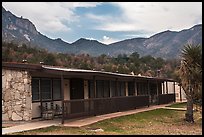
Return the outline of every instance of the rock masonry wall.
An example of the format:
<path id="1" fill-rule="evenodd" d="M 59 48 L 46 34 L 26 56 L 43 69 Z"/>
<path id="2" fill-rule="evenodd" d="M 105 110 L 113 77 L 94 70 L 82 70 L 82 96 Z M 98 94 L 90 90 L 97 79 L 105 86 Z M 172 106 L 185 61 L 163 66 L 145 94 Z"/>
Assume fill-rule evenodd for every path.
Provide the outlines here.
<path id="1" fill-rule="evenodd" d="M 29 73 L 30 72 L 19 70 L 14 70 L 2 69 L 2 121 L 27 121 L 32 119 L 32 102 L 31 83 L 31 77 Z"/>

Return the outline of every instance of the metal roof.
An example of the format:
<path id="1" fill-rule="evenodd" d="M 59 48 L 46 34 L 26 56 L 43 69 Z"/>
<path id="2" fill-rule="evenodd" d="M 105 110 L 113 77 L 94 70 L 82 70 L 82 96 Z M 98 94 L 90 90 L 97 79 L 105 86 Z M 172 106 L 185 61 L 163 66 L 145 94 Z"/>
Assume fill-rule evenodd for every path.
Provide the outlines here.
<path id="1" fill-rule="evenodd" d="M 88 73 L 103 74 L 117 76 L 124 77 L 137 78 L 152 79 L 166 81 L 174 81 L 173 79 L 161 78 L 157 77 L 141 76 L 136 75 L 124 74 L 118 73 L 108 72 L 100 71 L 90 70 L 78 69 L 74 69 L 68 68 L 58 67 L 52 66 L 42 65 L 42 68 L 51 70 L 55 70 L 69 72 L 73 72 Z"/>
<path id="2" fill-rule="evenodd" d="M 66 68 L 59 66 L 53 66 L 38 64 L 19 63 L 15 62 L 3 62 L 2 65 L 3 69 L 4 68 L 21 69 L 31 71 L 35 70 L 36 71 L 43 70 L 45 72 L 50 70 L 53 71 L 70 72 L 82 74 L 83 73 L 87 74 L 100 75 L 112 76 L 121 77 L 141 79 L 157 80 L 166 81 L 170 81 L 174 82 L 176 80 L 166 78 L 154 77 L 142 76 L 126 74 L 117 73 L 109 72 L 100 71 L 90 70 L 78 69 Z"/>

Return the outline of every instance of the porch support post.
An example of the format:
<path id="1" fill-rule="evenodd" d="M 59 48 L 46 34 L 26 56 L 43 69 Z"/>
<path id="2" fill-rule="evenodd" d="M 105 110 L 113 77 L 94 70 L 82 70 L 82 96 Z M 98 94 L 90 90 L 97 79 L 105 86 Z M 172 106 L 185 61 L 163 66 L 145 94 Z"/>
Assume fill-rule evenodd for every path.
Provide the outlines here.
<path id="1" fill-rule="evenodd" d="M 159 81 L 156 81 L 157 89 L 157 97 L 159 95 L 158 82 Z"/>
<path id="2" fill-rule="evenodd" d="M 94 84 L 94 98 L 96 98 L 96 80 L 95 76 L 93 76 Z"/>
<path id="3" fill-rule="evenodd" d="M 128 96 L 128 82 L 125 82 L 125 96 Z"/>
<path id="4" fill-rule="evenodd" d="M 150 97 L 150 90 L 149 85 L 149 81 L 147 79 L 147 86 L 148 94 Z"/>
<path id="5" fill-rule="evenodd" d="M 61 88 L 62 102 L 61 101 L 62 105 L 61 103 L 62 109 L 62 119 L 61 124 L 64 124 L 64 109 L 65 111 L 64 106 L 64 80 L 62 72 L 61 75 Z"/>
<path id="6" fill-rule="evenodd" d="M 149 84 L 149 80 L 147 80 L 147 91 L 148 89 L 147 93 L 148 92 L 149 99 L 149 103 L 150 105 L 151 100 L 150 91 Z M 149 105 L 147 106 L 149 107 Z"/>
<path id="7" fill-rule="evenodd" d="M 119 93 L 118 88 L 118 79 L 116 77 L 116 86 L 115 84 L 116 88 L 115 87 L 116 91 L 115 94 L 116 92 L 115 96 L 118 96 L 118 91 Z"/>
<path id="8" fill-rule="evenodd" d="M 163 89 L 163 93 L 161 94 L 165 94 L 165 86 L 164 82 L 166 81 L 163 81 L 162 84 Z"/>
<path id="9" fill-rule="evenodd" d="M 41 116 L 43 119 L 43 112 L 42 114 L 43 109 L 42 104 L 43 106 L 42 99 L 42 94 L 40 89 L 41 85 L 41 79 L 39 79 L 39 85 L 40 97 L 40 104 L 41 108 L 40 106 L 41 112 Z"/>
<path id="10" fill-rule="evenodd" d="M 179 86 L 180 90 L 180 101 L 182 101 L 182 97 L 181 90 L 181 85 Z"/>
<path id="11" fill-rule="evenodd" d="M 157 90 L 157 103 L 159 106 L 159 93 L 158 84 L 158 80 L 156 80 Z"/>
<path id="12" fill-rule="evenodd" d="M 168 94 L 168 82 L 166 80 L 166 94 Z"/>
<path id="13" fill-rule="evenodd" d="M 111 79 L 109 82 L 110 88 L 109 86 L 110 90 L 109 88 L 110 93 L 109 96 L 112 97 L 112 93 L 111 84 Z"/>
<path id="14" fill-rule="evenodd" d="M 135 96 L 139 95 L 138 94 L 137 87 L 136 79 L 134 79 L 134 84 Z"/>
<path id="15" fill-rule="evenodd" d="M 176 102 L 176 98 L 175 91 L 175 82 L 173 82 L 173 88 L 175 99 L 174 97 L 174 102 Z"/>

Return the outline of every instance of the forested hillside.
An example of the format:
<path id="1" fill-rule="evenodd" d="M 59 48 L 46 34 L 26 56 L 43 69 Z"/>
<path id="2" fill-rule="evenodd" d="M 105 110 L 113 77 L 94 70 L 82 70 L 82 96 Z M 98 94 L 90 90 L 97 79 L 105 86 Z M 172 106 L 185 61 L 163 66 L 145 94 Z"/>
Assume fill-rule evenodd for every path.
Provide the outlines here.
<path id="1" fill-rule="evenodd" d="M 20 45 L 9 43 L 2 42 L 2 61 L 7 62 L 22 62 L 22 60 L 27 60 L 27 63 L 41 64 L 39 63 L 42 62 L 47 65 L 62 66 L 69 68 L 86 69 L 91 70 L 95 70 L 111 72 L 129 74 L 139 75 L 148 76 L 156 76 L 159 74 L 160 77 L 174 78 L 175 74 L 174 73 L 176 68 L 180 62 L 178 59 L 169 59 L 165 60 L 160 57 L 156 58 L 149 55 L 140 57 L 140 56 L 136 51 L 130 55 L 120 54 L 116 57 L 111 57 L 104 54 L 100 56 L 96 57 L 91 56 L 87 54 L 71 54 L 55 53 L 51 53 L 43 49 L 36 48 L 30 47 L 24 44 Z"/>

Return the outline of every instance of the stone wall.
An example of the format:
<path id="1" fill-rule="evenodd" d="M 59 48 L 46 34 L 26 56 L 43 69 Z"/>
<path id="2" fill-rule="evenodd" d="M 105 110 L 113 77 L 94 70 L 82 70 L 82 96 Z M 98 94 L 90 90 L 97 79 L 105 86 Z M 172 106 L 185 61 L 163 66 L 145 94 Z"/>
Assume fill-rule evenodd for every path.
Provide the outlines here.
<path id="1" fill-rule="evenodd" d="M 19 70 L 14 70 L 2 69 L 2 120 L 5 121 L 19 121 L 19 120 L 23 121 L 27 121 L 32 119 L 32 102 L 31 83 L 31 77 L 29 73 L 30 72 Z"/>

